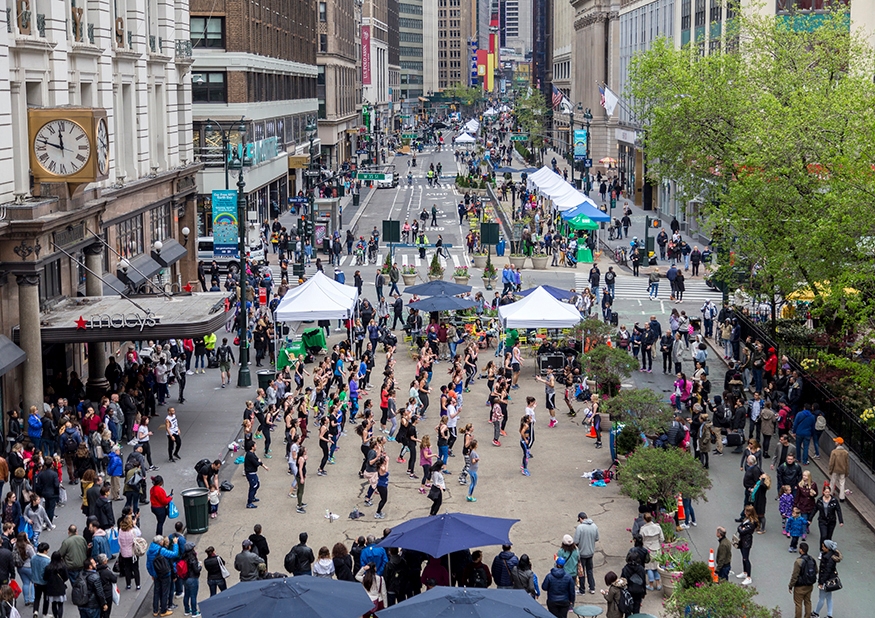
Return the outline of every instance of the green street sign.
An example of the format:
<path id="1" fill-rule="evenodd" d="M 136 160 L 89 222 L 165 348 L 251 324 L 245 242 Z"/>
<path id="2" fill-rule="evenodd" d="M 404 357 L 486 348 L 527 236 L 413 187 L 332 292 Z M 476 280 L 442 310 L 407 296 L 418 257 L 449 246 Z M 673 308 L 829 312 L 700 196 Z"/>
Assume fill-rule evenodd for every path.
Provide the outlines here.
<path id="1" fill-rule="evenodd" d="M 403 119 L 409 118 L 412 116 L 408 114 L 402 114 L 401 117 Z"/>
<path id="2" fill-rule="evenodd" d="M 528 139 L 528 135 L 524 134 L 514 134 L 510 136 L 510 141 L 527 141 Z"/>
<path id="3" fill-rule="evenodd" d="M 386 180 L 386 174 L 380 173 L 371 173 L 357 172 L 356 178 L 360 180 L 372 180 L 381 181 Z"/>
<path id="4" fill-rule="evenodd" d="M 402 133 L 402 139 L 417 139 L 418 135 L 415 133 Z"/>

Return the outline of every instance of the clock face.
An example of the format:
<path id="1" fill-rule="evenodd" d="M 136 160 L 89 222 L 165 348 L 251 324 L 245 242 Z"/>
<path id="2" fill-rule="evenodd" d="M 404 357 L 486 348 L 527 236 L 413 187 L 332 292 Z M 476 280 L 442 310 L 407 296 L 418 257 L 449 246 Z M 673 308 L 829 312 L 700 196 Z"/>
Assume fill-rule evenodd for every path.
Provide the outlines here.
<path id="1" fill-rule="evenodd" d="M 33 146 L 38 164 L 48 173 L 59 176 L 67 176 L 75 174 L 84 168 L 91 155 L 92 146 L 90 138 L 86 132 L 79 124 L 67 119 L 56 119 L 48 122 L 41 127 L 34 138 Z"/>
<path id="2" fill-rule="evenodd" d="M 100 119 L 98 123 L 97 134 L 96 138 L 97 142 L 96 148 L 97 152 L 97 162 L 98 170 L 101 175 L 105 175 L 108 173 L 109 157 L 109 142 L 107 125 L 105 119 Z"/>

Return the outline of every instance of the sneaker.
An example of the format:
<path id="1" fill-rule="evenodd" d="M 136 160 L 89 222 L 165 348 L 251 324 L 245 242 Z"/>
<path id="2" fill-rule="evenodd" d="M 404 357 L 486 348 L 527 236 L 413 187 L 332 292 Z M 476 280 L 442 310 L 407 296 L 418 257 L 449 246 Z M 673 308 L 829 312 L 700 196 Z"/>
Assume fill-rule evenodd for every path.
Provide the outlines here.
<path id="1" fill-rule="evenodd" d="M 500 441 L 496 440 L 493 440 L 492 442 L 494 446 L 496 446 L 500 447 L 501 445 Z"/>
<path id="2" fill-rule="evenodd" d="M 697 522 L 693 521 L 692 523 L 691 521 L 691 525 L 694 527 L 697 527 Z"/>
<path id="3" fill-rule="evenodd" d="M 191 612 L 187 610 L 184 611 L 184 616 L 190 616 L 191 614 Z"/>
<path id="4" fill-rule="evenodd" d="M 526 469 L 523 469 L 522 472 L 522 474 L 526 476 L 530 476 L 530 472 Z"/>
<path id="5" fill-rule="evenodd" d="M 471 496 L 467 496 L 467 501 L 472 502 L 476 502 L 477 500 L 475 497 Z"/>
<path id="6" fill-rule="evenodd" d="M 191 614 L 192 618 L 200 617 L 201 616 L 200 612 L 194 612 Z"/>
<path id="7" fill-rule="evenodd" d="M 788 550 L 789 553 L 796 553 L 797 551 L 797 549 L 792 547 L 789 547 Z"/>
<path id="8" fill-rule="evenodd" d="M 189 370 L 185 373 L 188 375 L 193 375 L 195 371 Z"/>
<path id="9" fill-rule="evenodd" d="M 374 514 L 375 519 L 384 519 L 385 517 L 383 513 L 377 512 Z"/>
<path id="10" fill-rule="evenodd" d="M 502 437 L 506 437 L 507 435 L 506 431 L 502 430 L 501 429 L 500 434 Z"/>
<path id="11" fill-rule="evenodd" d="M 364 505 L 368 507 L 371 507 L 372 505 L 372 501 L 368 499 L 367 498 L 364 502 Z"/>
<path id="12" fill-rule="evenodd" d="M 690 527 L 685 523 L 683 523 L 679 525 L 678 528 L 684 530 L 688 529 Z"/>
<path id="13" fill-rule="evenodd" d="M 163 618 L 164 617 L 171 616 L 173 613 L 173 611 L 168 609 L 168 610 L 163 613 L 160 613 L 159 616 Z"/>
<path id="14" fill-rule="evenodd" d="M 595 589 L 591 589 L 589 592 L 590 594 L 595 595 L 596 593 Z"/>
<path id="15" fill-rule="evenodd" d="M 743 573 L 735 574 L 736 578 L 740 579 L 744 579 L 748 577 L 746 573 L 742 572 Z"/>
<path id="16" fill-rule="evenodd" d="M 297 513 L 301 514 L 305 514 L 306 512 L 304 508 L 302 507 L 297 507 L 296 510 Z"/>
<path id="17" fill-rule="evenodd" d="M 248 509 L 253 509 L 258 508 L 258 506 L 254 504 L 250 503 L 246 505 L 247 510 Z"/>
<path id="18" fill-rule="evenodd" d="M 402 457 L 398 457 L 396 460 L 397 463 L 404 463 L 405 461 Z"/>
<path id="19" fill-rule="evenodd" d="M 746 577 L 741 583 L 741 585 L 746 586 L 750 585 L 752 582 L 751 578 L 750 577 Z"/>

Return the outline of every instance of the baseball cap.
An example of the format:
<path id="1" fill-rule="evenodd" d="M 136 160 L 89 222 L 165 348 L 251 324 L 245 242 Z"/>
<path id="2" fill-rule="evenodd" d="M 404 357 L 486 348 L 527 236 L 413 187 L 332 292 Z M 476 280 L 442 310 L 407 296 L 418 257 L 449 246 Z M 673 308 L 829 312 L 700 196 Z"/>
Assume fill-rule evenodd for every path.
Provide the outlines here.
<path id="1" fill-rule="evenodd" d="M 579 512 L 578 517 L 578 519 L 587 519 L 587 514 L 584 512 Z"/>
<path id="2" fill-rule="evenodd" d="M 559 567 L 563 567 L 566 563 L 566 559 L 562 557 L 557 557 L 555 564 Z"/>
<path id="3" fill-rule="evenodd" d="M 566 534 L 565 536 L 564 534 L 562 541 L 564 545 L 570 545 L 574 543 L 573 539 L 570 535 Z"/>

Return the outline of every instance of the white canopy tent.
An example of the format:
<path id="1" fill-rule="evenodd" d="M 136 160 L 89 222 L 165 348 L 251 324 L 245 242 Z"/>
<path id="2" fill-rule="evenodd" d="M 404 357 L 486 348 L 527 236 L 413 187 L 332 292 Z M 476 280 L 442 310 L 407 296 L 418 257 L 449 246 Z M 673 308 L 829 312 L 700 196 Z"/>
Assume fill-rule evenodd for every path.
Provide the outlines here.
<path id="1" fill-rule="evenodd" d="M 581 321 L 580 312 L 572 305 L 559 301 L 548 292 L 539 286 L 536 290 L 521 300 L 499 307 L 499 317 L 504 328 L 571 328 Z"/>
<path id="2" fill-rule="evenodd" d="M 358 296 L 357 288 L 338 283 L 321 272 L 317 271 L 315 275 L 303 284 L 288 291 L 278 306 L 275 314 L 277 322 L 300 322 L 312 320 L 347 319 L 353 315 Z"/>
<path id="3" fill-rule="evenodd" d="M 454 142 L 458 144 L 468 144 L 475 143 L 476 139 L 467 133 L 463 133 L 455 138 Z"/>
<path id="4" fill-rule="evenodd" d="M 562 212 L 586 205 L 585 214 L 595 221 L 610 221 L 610 216 L 602 213 L 592 199 L 575 189 L 558 174 L 545 166 L 528 176 L 528 182 L 537 187 L 540 192 L 550 198 L 558 211 Z"/>
<path id="5" fill-rule="evenodd" d="M 476 133 L 480 127 L 480 123 L 476 120 L 471 118 L 464 126 L 465 131 L 472 133 Z"/>
<path id="6" fill-rule="evenodd" d="M 493 116 L 498 114 L 498 113 L 492 106 L 485 111 L 483 113 L 484 116 Z"/>

